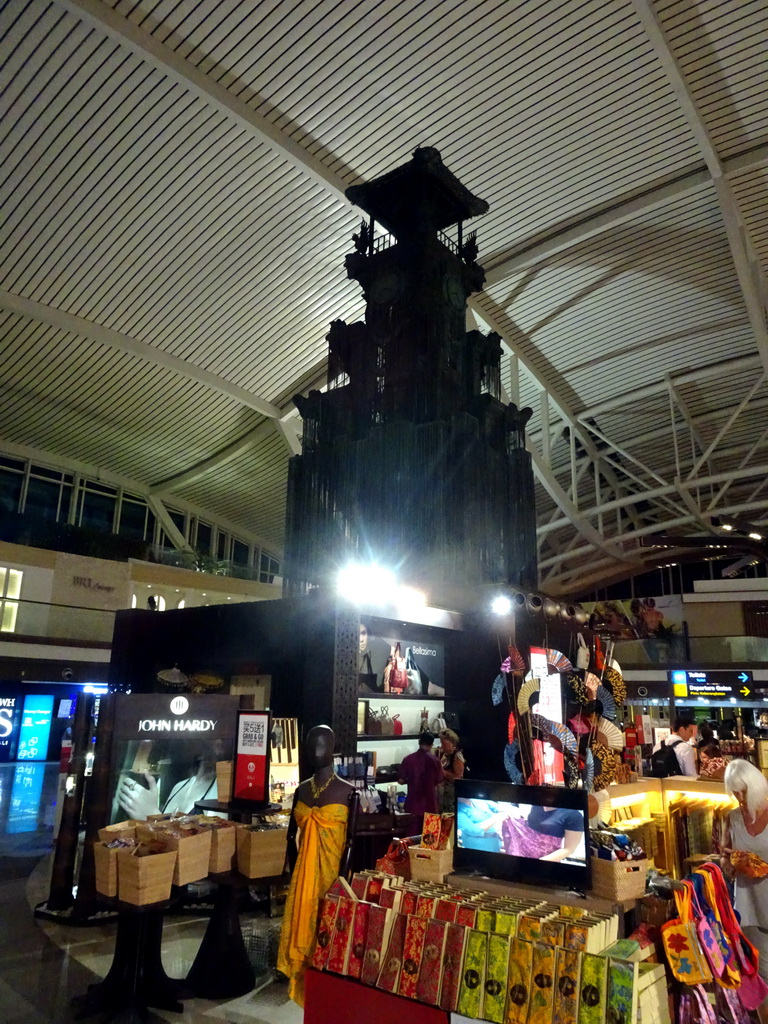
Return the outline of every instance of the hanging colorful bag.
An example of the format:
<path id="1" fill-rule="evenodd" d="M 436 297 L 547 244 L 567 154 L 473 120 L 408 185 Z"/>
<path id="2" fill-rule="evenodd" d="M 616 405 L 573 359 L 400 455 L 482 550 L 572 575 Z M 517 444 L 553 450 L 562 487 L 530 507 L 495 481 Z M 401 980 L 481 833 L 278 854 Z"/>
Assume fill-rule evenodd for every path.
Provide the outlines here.
<path id="1" fill-rule="evenodd" d="M 718 1018 L 714 1008 L 710 1005 L 706 991 L 700 984 L 689 986 L 681 993 L 679 1015 L 680 1024 L 718 1024 Z"/>
<path id="2" fill-rule="evenodd" d="M 675 890 L 675 899 L 679 916 L 665 923 L 661 929 L 664 948 L 672 974 L 677 980 L 687 985 L 695 985 L 713 981 L 709 964 L 701 950 L 695 924 L 692 917 L 691 898 L 689 890 L 683 887 L 683 891 Z"/>
<path id="3" fill-rule="evenodd" d="M 585 670 L 589 667 L 590 657 L 590 652 L 583 635 L 577 632 L 577 649 L 575 662 L 577 669 Z"/>
<path id="4" fill-rule="evenodd" d="M 683 884 L 687 887 L 692 903 L 693 911 L 696 922 L 696 929 L 700 946 L 709 964 L 714 979 L 718 980 L 723 974 L 725 970 L 725 962 L 711 925 L 698 899 L 697 888 L 692 881 L 684 880 Z"/>
<path id="5" fill-rule="evenodd" d="M 698 906 L 706 919 L 717 949 L 717 953 L 709 954 L 714 951 L 703 940 L 702 945 L 713 969 L 714 980 L 723 988 L 734 989 L 741 985 L 741 976 L 735 954 L 726 937 L 716 907 L 716 897 L 711 877 L 707 872 L 696 870 L 691 876 Z M 716 969 L 716 959 L 722 960 L 722 969 Z"/>
<path id="6" fill-rule="evenodd" d="M 759 953 L 743 933 L 732 906 L 728 890 L 720 868 L 712 863 L 706 863 L 700 869 L 707 872 L 713 883 L 715 892 L 717 909 L 727 940 L 735 952 L 736 958 L 741 974 L 741 984 L 739 988 L 739 996 L 744 1006 L 751 1011 L 757 1009 L 768 995 L 768 987 L 758 972 Z"/>

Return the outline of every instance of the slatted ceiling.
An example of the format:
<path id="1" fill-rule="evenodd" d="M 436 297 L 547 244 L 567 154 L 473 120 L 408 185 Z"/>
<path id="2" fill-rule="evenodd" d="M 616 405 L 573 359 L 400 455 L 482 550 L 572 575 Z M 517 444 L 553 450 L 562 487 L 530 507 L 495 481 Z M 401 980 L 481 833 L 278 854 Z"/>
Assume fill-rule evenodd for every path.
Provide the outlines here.
<path id="1" fill-rule="evenodd" d="M 764 138 L 768 132 L 768 71 L 765 58 L 765 42 L 768 37 L 768 7 L 763 0 L 736 3 L 721 0 L 711 4 L 699 3 L 692 11 L 656 3 L 663 24 L 720 156 L 724 157 Z"/>
<path id="2" fill-rule="evenodd" d="M 729 180 L 741 213 L 748 236 L 762 265 L 764 274 L 768 275 L 768 160 L 761 167 L 734 175 Z"/>
<path id="3" fill-rule="evenodd" d="M 5 394 L 3 405 L 3 437 L 19 443 L 29 443 L 28 428 L 38 445 L 63 456 L 110 468 L 114 472 L 140 479 L 147 476 L 147 451 L 152 453 L 152 472 L 156 480 L 183 470 L 229 444 L 261 421 L 259 415 L 195 382 L 187 380 L 168 370 L 150 366 L 138 359 L 17 316 L 3 318 L 0 348 L 0 381 Z"/>

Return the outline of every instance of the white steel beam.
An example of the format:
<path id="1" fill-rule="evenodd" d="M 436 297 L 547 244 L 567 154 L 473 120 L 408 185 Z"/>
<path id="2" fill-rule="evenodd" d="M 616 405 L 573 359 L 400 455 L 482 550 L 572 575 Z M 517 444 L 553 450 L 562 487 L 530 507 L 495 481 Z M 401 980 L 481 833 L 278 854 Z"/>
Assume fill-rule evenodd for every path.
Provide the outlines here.
<path id="1" fill-rule="evenodd" d="M 159 497 L 155 494 L 149 493 L 146 498 L 148 506 L 162 526 L 166 534 L 171 541 L 176 550 L 185 551 L 193 551 L 192 547 L 174 523 L 168 511 Z"/>
<path id="2" fill-rule="evenodd" d="M 178 52 L 168 47 L 138 25 L 120 14 L 101 0 L 59 0 L 60 5 L 77 17 L 129 49 L 168 78 L 180 85 L 242 129 L 264 146 L 277 153 L 289 164 L 321 186 L 347 207 L 344 189 L 350 182 L 346 182 L 306 149 L 232 93 L 194 65 Z"/>
<path id="3" fill-rule="evenodd" d="M 768 326 L 765 313 L 765 296 L 761 296 L 758 290 L 742 228 L 738 205 L 726 177 L 727 171 L 717 152 L 715 145 L 655 8 L 651 0 L 631 0 L 639 20 L 674 92 L 714 182 L 733 260 L 747 313 L 764 370 L 768 371 Z"/>
<path id="4" fill-rule="evenodd" d="M 0 307 L 87 339 L 91 341 L 133 356 L 151 364 L 169 369 L 184 377 L 204 384 L 213 390 L 225 395 L 266 416 L 276 418 L 281 415 L 281 410 L 260 396 L 188 361 L 168 353 L 148 343 L 61 310 L 0 289 Z"/>

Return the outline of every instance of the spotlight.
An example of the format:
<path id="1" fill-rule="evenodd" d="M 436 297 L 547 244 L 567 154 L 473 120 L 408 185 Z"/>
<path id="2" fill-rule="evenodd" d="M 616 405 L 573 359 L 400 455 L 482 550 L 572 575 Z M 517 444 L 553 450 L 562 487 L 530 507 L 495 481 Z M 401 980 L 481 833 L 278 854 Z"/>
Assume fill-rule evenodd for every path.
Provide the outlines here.
<path id="1" fill-rule="evenodd" d="M 753 540 L 758 541 L 763 540 L 763 536 L 757 532 L 753 531 L 748 533 L 748 537 Z"/>
<path id="2" fill-rule="evenodd" d="M 399 606 L 404 612 L 425 606 L 427 601 L 426 593 L 411 587 L 403 586 L 397 589 L 397 598 Z"/>
<path id="3" fill-rule="evenodd" d="M 730 523 L 721 522 L 720 528 L 726 531 L 730 532 L 734 530 L 734 526 Z"/>
<path id="4" fill-rule="evenodd" d="M 494 614 L 501 616 L 508 615 L 512 610 L 512 601 L 507 595 L 498 595 L 492 602 L 491 609 Z"/>
<path id="5" fill-rule="evenodd" d="M 395 587 L 395 578 L 393 573 L 389 570 L 376 565 L 369 565 L 351 564 L 340 571 L 337 580 L 337 590 L 340 596 L 355 603 L 370 601 L 381 602 L 392 598 Z"/>

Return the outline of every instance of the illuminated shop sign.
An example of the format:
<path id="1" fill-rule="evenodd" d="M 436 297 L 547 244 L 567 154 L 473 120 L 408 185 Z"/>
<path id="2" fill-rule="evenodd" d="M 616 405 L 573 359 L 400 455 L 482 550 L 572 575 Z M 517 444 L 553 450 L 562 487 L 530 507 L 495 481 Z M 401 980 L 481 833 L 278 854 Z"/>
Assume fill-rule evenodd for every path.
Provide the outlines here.
<path id="1" fill-rule="evenodd" d="M 50 695 L 28 695 L 24 697 L 24 702 L 16 756 L 18 761 L 42 761 L 46 759 L 53 715 L 54 697 Z"/>
<path id="2" fill-rule="evenodd" d="M 18 697 L 2 697 L 0 701 L 0 762 L 5 762 L 14 759 L 16 738 L 17 738 L 22 708 L 22 699 Z"/>
<path id="3" fill-rule="evenodd" d="M 669 672 L 675 698 L 703 698 L 711 700 L 726 699 L 739 697 L 743 699 L 753 696 L 754 692 L 752 671 L 746 670 L 684 670 L 680 669 Z"/>

